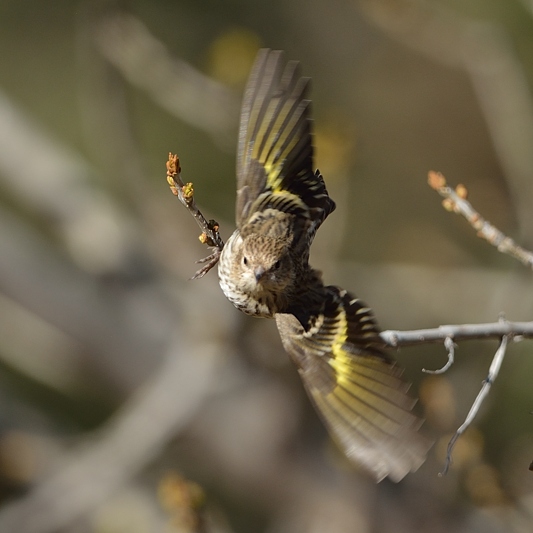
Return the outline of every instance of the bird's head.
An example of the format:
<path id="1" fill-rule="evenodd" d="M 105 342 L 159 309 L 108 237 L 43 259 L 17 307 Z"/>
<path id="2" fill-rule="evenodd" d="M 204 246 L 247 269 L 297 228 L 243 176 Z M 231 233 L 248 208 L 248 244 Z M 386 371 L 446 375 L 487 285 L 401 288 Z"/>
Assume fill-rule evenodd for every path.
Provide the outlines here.
<path id="1" fill-rule="evenodd" d="M 267 291 L 282 292 L 287 286 L 293 282 L 294 274 L 293 262 L 290 253 L 290 244 L 288 240 L 253 234 L 248 236 L 243 240 L 242 251 L 239 258 L 243 279 L 251 288 L 260 288 Z"/>

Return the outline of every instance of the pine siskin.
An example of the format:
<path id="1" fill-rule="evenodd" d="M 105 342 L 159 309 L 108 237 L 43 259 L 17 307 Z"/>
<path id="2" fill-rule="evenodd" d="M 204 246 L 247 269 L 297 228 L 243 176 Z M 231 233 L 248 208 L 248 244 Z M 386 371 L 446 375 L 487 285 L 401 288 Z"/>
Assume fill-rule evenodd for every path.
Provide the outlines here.
<path id="1" fill-rule="evenodd" d="M 259 52 L 246 87 L 242 109 L 238 148 L 237 175 L 236 229 L 222 250 L 219 265 L 220 286 L 227 297 L 238 309 L 253 316 L 275 318 L 284 347 L 296 365 L 308 394 L 329 430 L 349 458 L 379 481 L 386 477 L 397 482 L 423 463 L 430 443 L 416 432 L 422 422 L 410 412 L 415 402 L 407 395 L 408 385 L 401 380 L 401 372 L 389 356 L 383 352 L 377 324 L 370 309 L 346 291 L 334 286 L 324 286 L 320 273 L 308 265 L 310 247 L 318 227 L 335 208 L 319 171 L 313 172 L 313 155 L 308 78 L 301 77 L 299 63 L 290 60 L 284 68 L 283 52 L 264 49 Z"/>

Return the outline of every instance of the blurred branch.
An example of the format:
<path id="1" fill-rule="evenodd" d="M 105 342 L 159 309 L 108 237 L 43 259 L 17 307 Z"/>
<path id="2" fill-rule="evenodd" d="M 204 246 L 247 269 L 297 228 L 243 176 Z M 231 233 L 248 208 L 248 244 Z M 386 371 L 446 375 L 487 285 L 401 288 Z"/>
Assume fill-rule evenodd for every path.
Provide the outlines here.
<path id="1" fill-rule="evenodd" d="M 135 128 L 132 122 L 132 108 L 129 97 L 130 85 L 116 68 L 101 52 L 100 47 L 96 40 L 96 30 L 102 19 L 118 3 L 112 0 L 104 2 L 81 2 L 77 20 L 77 38 L 76 42 L 77 62 L 77 80 L 81 125 L 85 143 L 90 150 L 91 159 L 99 169 L 100 182 L 111 195 L 120 199 L 121 203 L 127 202 L 138 214 L 152 204 L 148 201 L 151 191 L 145 167 L 145 155 L 137 138 Z"/>
<path id="2" fill-rule="evenodd" d="M 163 347 L 169 337 L 177 337 L 163 366 L 148 384 L 144 386 L 99 436 L 67 455 L 58 470 L 19 500 L 3 507 L 0 513 L 0 531 L 21 533 L 54 532 L 87 513 L 147 463 L 190 418 L 207 394 L 214 364 L 214 352 L 220 352 L 218 331 L 207 337 L 194 319 L 203 300 L 198 293 L 203 289 L 196 287 L 194 299 L 189 300 L 187 290 L 181 290 L 179 303 L 175 301 L 162 276 L 144 279 L 142 285 L 108 285 L 105 281 L 78 268 L 41 236 L 15 216 L 0 210 L 0 291 L 80 343 L 90 366 L 98 369 L 111 393 L 123 397 L 132 391 L 161 360 Z M 25 207 L 29 206 L 46 220 L 52 219 L 63 234 L 74 228 L 89 229 L 93 238 L 99 237 L 98 228 L 104 232 L 102 239 L 117 238 L 117 247 L 127 247 L 129 233 L 116 232 L 113 222 L 123 220 L 109 197 L 93 188 L 89 179 L 89 168 L 83 161 L 47 137 L 7 101 L 0 98 L 0 139 L 5 142 L 0 158 L 0 176 Z M 95 226 L 87 216 L 108 211 L 111 226 Z M 210 303 L 208 312 L 217 317 L 216 323 L 226 334 L 231 328 Z M 90 254 L 93 249 L 73 231 L 71 243 Z"/>
<path id="3" fill-rule="evenodd" d="M 35 380 L 46 387 L 70 397 L 85 393 L 98 395 L 100 391 L 95 385 L 94 380 L 87 382 L 87 365 L 84 365 L 85 355 L 77 342 L 60 330 L 4 295 L 0 292 L 0 337 L 1 341 L 0 358 L 0 364 L 5 365 L 9 368 L 16 369 L 31 380 Z"/>
<path id="4" fill-rule="evenodd" d="M 50 476 L 34 488 L 27 496 L 4 506 L 0 512 L 0 530 L 4 533 L 53 533 L 62 529 L 94 508 L 150 461 L 170 439 L 186 425 L 212 390 L 211 386 L 220 352 L 216 342 L 204 336 L 204 340 L 195 339 L 193 346 L 181 332 L 176 332 L 173 343 L 168 347 L 162 365 L 151 379 L 141 387 L 101 432 L 65 456 L 61 466 Z"/>
<path id="5" fill-rule="evenodd" d="M 0 182 L 25 208 L 29 209 L 51 225 L 76 261 L 89 271 L 98 272 L 113 270 L 121 267 L 137 241 L 131 229 L 134 222 L 129 218 L 100 190 L 93 183 L 93 171 L 84 159 L 45 132 L 0 91 Z"/>
<path id="6" fill-rule="evenodd" d="M 441 173 L 430 171 L 428 181 L 430 186 L 445 198 L 443 205 L 448 211 L 452 211 L 462 215 L 478 233 L 478 236 L 485 239 L 499 251 L 507 254 L 517 259 L 526 266 L 533 268 L 533 253 L 519 246 L 509 237 L 508 237 L 482 217 L 472 206 L 466 199 L 467 195 L 467 189 L 462 185 L 457 186 L 455 190 L 447 186 L 445 177 Z"/>
<path id="7" fill-rule="evenodd" d="M 228 88 L 203 74 L 181 59 L 172 57 L 164 45 L 149 33 L 141 21 L 131 15 L 117 14 L 102 21 L 97 29 L 96 38 L 102 54 L 134 85 L 143 89 L 165 109 L 177 117 L 213 136 L 217 142 L 225 142 L 236 130 L 240 104 L 239 98 Z"/>
<path id="8" fill-rule="evenodd" d="M 493 142 L 494 148 L 510 184 L 522 231 L 527 232 L 533 228 L 533 189 L 530 184 L 533 161 L 533 104 L 531 92 L 521 64 L 518 60 L 509 39 L 502 28 L 494 23 L 469 20 L 442 5 L 422 0 L 359 0 L 358 4 L 369 21 L 390 36 L 419 53 L 429 57 L 433 60 L 461 69 L 468 75 L 476 94 Z"/>
<path id="9" fill-rule="evenodd" d="M 171 327 L 169 309 L 172 305 L 171 299 L 160 297 L 157 278 L 143 279 L 143 291 L 137 291 L 135 286 L 113 286 L 113 290 L 96 274 L 125 272 L 132 256 L 138 260 L 145 251 L 145 244 L 141 241 L 142 231 L 136 231 L 136 222 L 128 217 L 108 195 L 94 186 L 91 168 L 80 156 L 53 140 L 0 93 L 0 178 L 3 188 L 11 192 L 24 208 L 36 213 L 40 220 L 50 223 L 80 267 L 68 260 L 68 254 L 57 252 L 50 242 L 14 215 L 0 210 L 0 247 L 2 254 L 0 265 L 0 291 L 83 345 L 84 355 L 119 395 L 129 393 L 158 362 L 156 357 Z M 188 248 L 184 244 L 179 251 L 182 258 Z M 167 315 L 168 319 L 156 321 L 161 315 Z"/>
<path id="10" fill-rule="evenodd" d="M 135 305 L 135 293 L 116 290 L 110 298 L 109 288 L 52 251 L 51 245 L 13 216 L 0 210 L 0 247 L 2 254 L 0 265 L 0 291 L 58 328 L 87 347 L 87 354 L 92 356 L 91 363 L 99 369 L 102 375 L 113 383 L 114 390 L 123 394 L 129 392 L 157 362 L 154 353 L 160 353 L 162 341 L 145 314 L 152 302 L 142 311 L 138 301 Z"/>
<path id="11" fill-rule="evenodd" d="M 98 438 L 69 454 L 59 469 L 26 496 L 3 508 L 0 514 L 0 530 L 8 532 L 54 532 L 85 514 L 147 463 L 169 438 L 187 422 L 210 389 L 208 385 L 214 363 L 215 346 L 221 341 L 214 331 L 215 342 L 193 321 L 202 300 L 196 287 L 194 300 L 188 301 L 187 290 L 181 290 L 179 305 L 163 293 L 162 279 L 143 282 L 142 286 L 110 286 L 72 264 L 39 235 L 13 215 L 0 211 L 0 246 L 2 253 L 0 264 L 0 291 L 82 344 L 90 365 L 97 367 L 108 384 L 111 394 L 125 395 L 141 382 L 150 370 L 159 363 L 164 342 L 174 333 L 177 339 L 162 369 L 135 397 Z M 69 204 L 69 192 L 80 194 L 80 201 L 88 202 L 92 209 L 111 204 L 100 203 L 92 197 L 90 187 L 58 149 L 29 125 L 19 128 L 20 116 L 13 113 L 14 134 L 11 138 L 14 152 L 0 155 L 0 162 L 9 168 L 8 161 L 14 160 L 25 140 L 35 141 L 34 159 L 21 156 L 17 166 L 0 175 L 11 182 L 23 200 L 27 199 L 65 225 L 69 224 L 69 209 L 76 211 L 75 203 Z M 213 307 L 212 301 L 209 309 L 227 337 L 228 324 Z M 46 187 L 28 183 L 28 176 L 37 177 Z M 66 164 L 64 173 L 58 172 Z"/>

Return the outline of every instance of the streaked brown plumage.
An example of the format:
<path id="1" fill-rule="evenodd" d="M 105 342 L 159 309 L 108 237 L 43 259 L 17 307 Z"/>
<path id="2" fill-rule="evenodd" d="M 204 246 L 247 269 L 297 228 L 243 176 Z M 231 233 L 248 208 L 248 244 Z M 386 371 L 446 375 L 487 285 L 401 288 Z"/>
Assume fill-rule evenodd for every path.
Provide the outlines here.
<path id="1" fill-rule="evenodd" d="M 397 482 L 423 463 L 429 442 L 417 433 L 421 421 L 410 412 L 414 402 L 407 394 L 408 387 L 400 378 L 401 372 L 383 351 L 378 328 L 370 309 L 346 291 L 334 286 L 324 286 L 320 273 L 308 266 L 309 250 L 317 229 L 336 207 L 327 192 L 322 176 L 313 170 L 313 149 L 311 129 L 310 102 L 307 98 L 309 79 L 301 77 L 299 63 L 291 61 L 284 66 L 282 51 L 260 50 L 252 70 L 244 96 L 239 137 L 237 172 L 236 230 L 223 248 L 219 265 L 219 278 L 222 291 L 238 309 L 253 316 L 275 318 L 284 347 L 297 367 L 309 396 L 323 420 L 348 457 L 378 480 L 388 477 Z"/>

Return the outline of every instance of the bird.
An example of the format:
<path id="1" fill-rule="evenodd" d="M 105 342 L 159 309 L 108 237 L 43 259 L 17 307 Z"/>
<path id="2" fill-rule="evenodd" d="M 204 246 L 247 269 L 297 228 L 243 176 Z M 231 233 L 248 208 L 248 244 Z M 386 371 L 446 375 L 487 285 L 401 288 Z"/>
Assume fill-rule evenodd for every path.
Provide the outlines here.
<path id="1" fill-rule="evenodd" d="M 300 62 L 286 61 L 281 50 L 260 49 L 245 87 L 238 138 L 237 169 L 236 228 L 221 250 L 218 265 L 219 284 L 223 292 L 236 308 L 251 316 L 275 319 L 284 349 L 296 366 L 308 396 L 331 435 L 351 462 L 378 482 L 387 477 L 396 483 L 418 469 L 425 460 L 431 442 L 418 431 L 423 421 L 411 412 L 416 401 L 408 394 L 409 384 L 402 379 L 402 371 L 385 348 L 377 322 L 371 309 L 348 291 L 334 285 L 324 285 L 321 273 L 309 265 L 310 248 L 318 228 L 335 209 L 335 203 L 329 196 L 322 174 L 314 168 L 314 156 L 309 77 L 302 77 Z"/>

